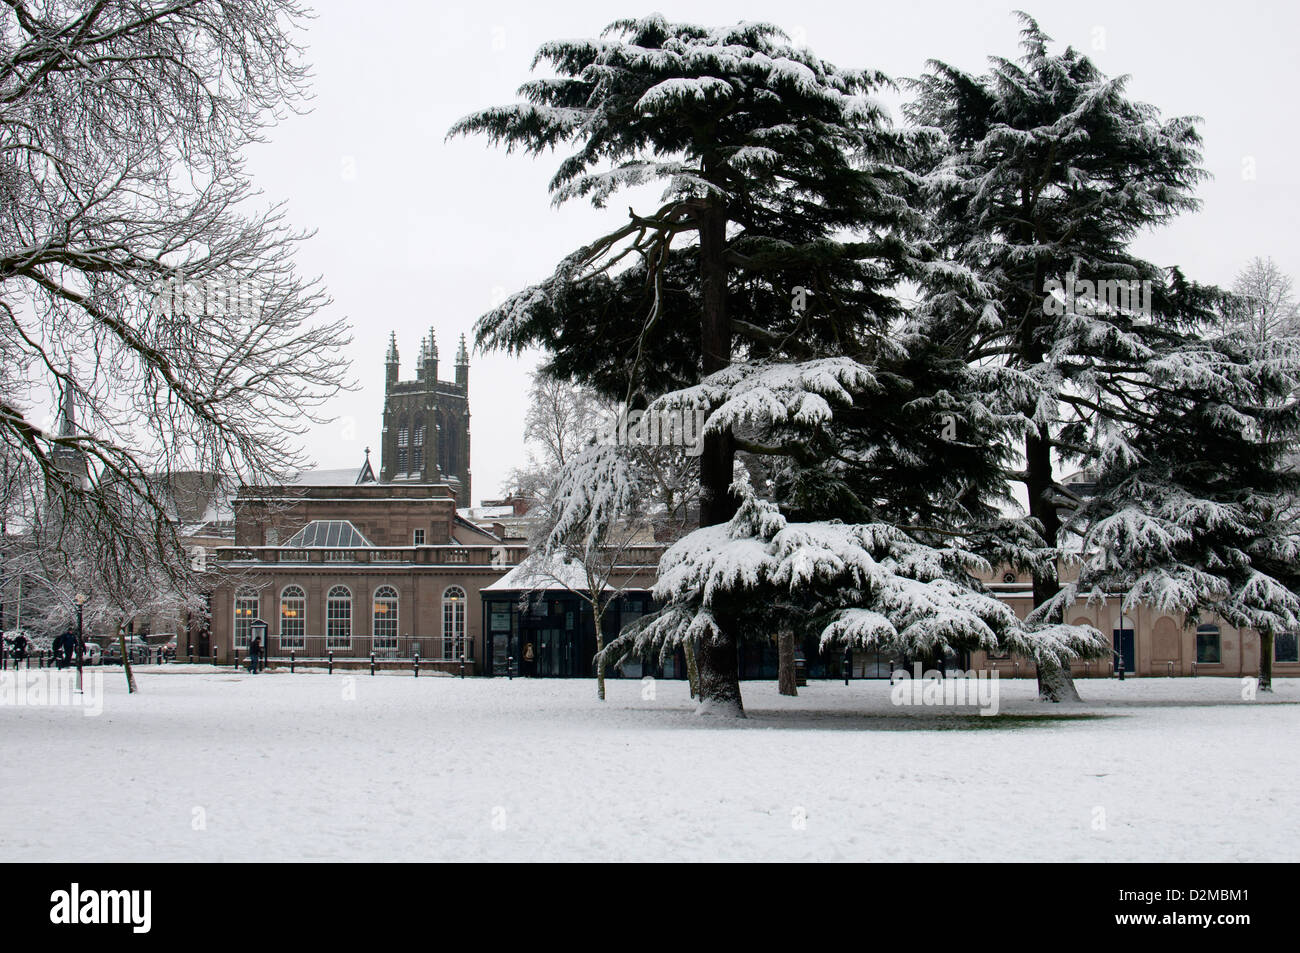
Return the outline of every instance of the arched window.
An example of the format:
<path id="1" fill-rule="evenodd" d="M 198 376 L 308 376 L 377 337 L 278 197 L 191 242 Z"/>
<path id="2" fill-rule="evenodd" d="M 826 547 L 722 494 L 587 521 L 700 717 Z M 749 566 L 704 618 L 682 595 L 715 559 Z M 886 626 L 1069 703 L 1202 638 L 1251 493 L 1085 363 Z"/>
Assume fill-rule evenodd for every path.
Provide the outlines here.
<path id="1" fill-rule="evenodd" d="M 259 610 L 259 595 L 255 590 L 246 587 L 238 590 L 234 600 L 234 648 L 247 648 L 250 638 L 251 623 L 258 618 Z"/>
<path id="2" fill-rule="evenodd" d="M 445 589 L 442 598 L 443 620 L 442 627 L 443 659 L 448 660 L 458 659 L 465 654 L 465 630 L 466 594 L 458 585 Z"/>
<path id="3" fill-rule="evenodd" d="M 1221 649 L 1221 638 L 1219 626 L 1212 624 L 1202 624 L 1197 627 L 1196 638 L 1196 657 L 1198 663 L 1218 663 L 1222 662 Z"/>
<path id="4" fill-rule="evenodd" d="M 305 649 L 305 620 L 306 598 L 304 590 L 295 584 L 282 589 L 280 600 L 280 616 L 279 645 L 281 650 Z"/>
<path id="5" fill-rule="evenodd" d="M 352 598 L 350 590 L 345 586 L 339 585 L 331 588 L 327 596 L 326 619 L 327 624 L 326 649 L 350 649 L 352 624 Z"/>
<path id="6" fill-rule="evenodd" d="M 373 604 L 372 647 L 374 651 L 388 651 L 397 649 L 399 607 L 397 590 L 390 586 L 381 586 L 375 591 Z"/>
<path id="7" fill-rule="evenodd" d="M 412 471 L 417 472 L 422 471 L 424 466 L 425 427 L 422 419 L 416 419 L 413 429 Z"/>

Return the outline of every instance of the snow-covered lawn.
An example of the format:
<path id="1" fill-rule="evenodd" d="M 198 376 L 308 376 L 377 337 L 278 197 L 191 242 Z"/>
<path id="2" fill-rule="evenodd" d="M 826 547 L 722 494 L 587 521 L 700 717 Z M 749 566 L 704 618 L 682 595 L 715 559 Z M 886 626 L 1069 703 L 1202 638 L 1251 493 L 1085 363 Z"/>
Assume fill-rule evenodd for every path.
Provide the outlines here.
<path id="1" fill-rule="evenodd" d="M 884 682 L 812 683 L 794 699 L 780 697 L 773 683 L 744 683 L 749 719 L 735 723 L 695 715 L 683 682 L 658 682 L 650 699 L 639 681 L 613 682 L 602 706 L 590 682 L 272 673 L 255 676 L 201 666 L 141 670 L 139 694 L 127 697 L 120 672 L 106 671 L 104 713 L 92 718 L 73 708 L 0 707 L 0 802 L 6 806 L 0 848 L 6 860 L 461 860 L 496 859 L 781 860 L 1300 860 L 1296 815 L 1300 778 L 1300 683 L 1283 679 L 1268 701 L 1242 702 L 1239 682 L 1225 678 L 1081 682 L 1088 704 L 1070 707 L 1039 704 L 1030 681 L 1002 681 L 1002 715 L 982 718 L 971 710 L 894 708 Z"/>

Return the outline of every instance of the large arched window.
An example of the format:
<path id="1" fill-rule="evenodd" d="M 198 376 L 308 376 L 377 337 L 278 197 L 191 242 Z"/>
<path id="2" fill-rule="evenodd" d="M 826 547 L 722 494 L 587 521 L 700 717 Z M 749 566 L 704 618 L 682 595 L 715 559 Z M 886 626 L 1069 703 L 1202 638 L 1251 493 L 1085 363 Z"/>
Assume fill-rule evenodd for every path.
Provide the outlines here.
<path id="1" fill-rule="evenodd" d="M 352 618 L 352 598 L 350 590 L 345 586 L 339 585 L 331 588 L 327 595 L 326 618 L 326 649 L 348 649 L 351 644 Z"/>
<path id="2" fill-rule="evenodd" d="M 303 589 L 295 585 L 289 585 L 282 590 L 280 600 L 280 615 L 279 646 L 281 650 L 300 650 L 305 648 L 305 623 L 306 597 Z"/>
<path id="3" fill-rule="evenodd" d="M 1197 627 L 1196 638 L 1196 658 L 1198 663 L 1218 663 L 1222 662 L 1221 649 L 1221 636 L 1219 626 L 1212 624 L 1202 624 Z"/>
<path id="4" fill-rule="evenodd" d="M 234 605 L 234 648 L 247 648 L 250 638 L 251 623 L 258 618 L 259 610 L 259 595 L 255 590 L 246 587 L 238 590 L 235 596 Z"/>
<path id="5" fill-rule="evenodd" d="M 398 593 L 392 586 L 381 586 L 375 591 L 373 605 L 372 640 L 372 648 L 376 651 L 396 650 L 398 634 Z"/>
<path id="6" fill-rule="evenodd" d="M 442 625 L 443 659 L 448 660 L 458 659 L 465 654 L 465 629 L 466 595 L 464 590 L 456 585 L 445 589 L 442 598 L 443 620 Z"/>

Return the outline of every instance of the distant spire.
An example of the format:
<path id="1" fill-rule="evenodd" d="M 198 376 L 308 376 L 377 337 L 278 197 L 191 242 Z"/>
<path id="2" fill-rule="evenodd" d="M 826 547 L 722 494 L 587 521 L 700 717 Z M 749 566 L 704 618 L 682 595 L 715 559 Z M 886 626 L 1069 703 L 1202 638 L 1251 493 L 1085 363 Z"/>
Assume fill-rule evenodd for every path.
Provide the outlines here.
<path id="1" fill-rule="evenodd" d="M 357 485 L 377 482 L 370 462 L 370 447 L 365 447 L 365 461 L 360 471 L 356 480 Z"/>
<path id="2" fill-rule="evenodd" d="M 67 378 L 65 382 L 62 397 L 59 427 L 59 436 L 66 437 L 75 435 L 76 431 L 75 408 L 75 398 L 72 383 L 72 367 L 69 361 Z"/>
<path id="3" fill-rule="evenodd" d="M 456 357 L 456 363 L 459 365 L 468 365 L 469 361 L 467 350 L 465 334 L 461 333 L 459 341 L 459 348 Z"/>
<path id="4" fill-rule="evenodd" d="M 431 326 L 429 333 L 429 355 L 436 360 L 438 356 L 438 350 L 436 340 L 436 334 L 433 328 Z"/>
<path id="5" fill-rule="evenodd" d="M 391 364 L 397 364 L 399 359 L 395 335 L 395 331 L 390 331 L 390 343 L 386 358 L 386 363 Z"/>

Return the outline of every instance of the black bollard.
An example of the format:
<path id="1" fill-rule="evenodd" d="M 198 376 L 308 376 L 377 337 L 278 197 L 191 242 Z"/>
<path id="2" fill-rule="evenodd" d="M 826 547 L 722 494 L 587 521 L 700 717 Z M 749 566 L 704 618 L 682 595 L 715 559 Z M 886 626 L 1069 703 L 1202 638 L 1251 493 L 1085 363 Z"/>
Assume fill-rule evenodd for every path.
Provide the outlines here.
<path id="1" fill-rule="evenodd" d="M 418 652 L 413 656 L 413 663 L 414 677 L 418 678 L 419 672 L 419 666 L 420 658 Z"/>
<path id="2" fill-rule="evenodd" d="M 291 650 L 290 657 L 290 669 L 291 675 L 295 670 L 295 662 L 296 654 L 295 650 Z"/>
<path id="3" fill-rule="evenodd" d="M 372 651 L 370 654 L 370 673 L 372 677 L 375 675 L 375 653 Z"/>
<path id="4" fill-rule="evenodd" d="M 508 680 L 513 680 L 513 665 L 514 661 L 513 656 L 508 656 L 507 661 L 507 672 Z"/>
<path id="5" fill-rule="evenodd" d="M 332 675 L 333 669 L 334 658 L 334 654 L 332 650 L 328 651 L 328 674 Z"/>
<path id="6" fill-rule="evenodd" d="M 465 658 L 463 654 L 460 658 L 460 677 L 463 679 L 465 675 Z"/>

